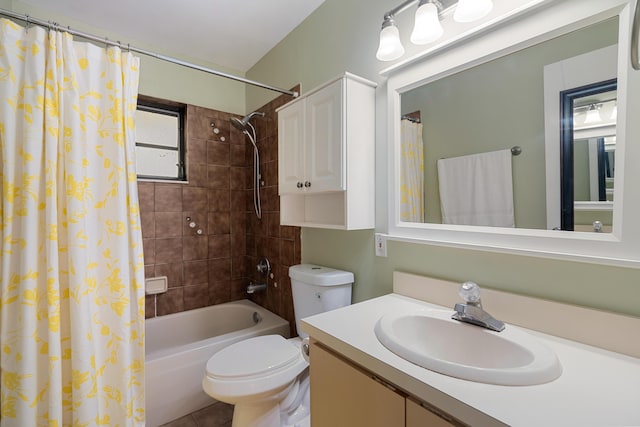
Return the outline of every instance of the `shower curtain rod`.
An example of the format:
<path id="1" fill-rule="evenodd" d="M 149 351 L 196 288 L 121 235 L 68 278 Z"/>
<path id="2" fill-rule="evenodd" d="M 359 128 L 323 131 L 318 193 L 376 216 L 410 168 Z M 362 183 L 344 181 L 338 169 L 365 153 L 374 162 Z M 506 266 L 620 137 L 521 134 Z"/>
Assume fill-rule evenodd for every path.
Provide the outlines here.
<path id="1" fill-rule="evenodd" d="M 0 8 L 0 14 L 12 18 L 26 22 L 27 26 L 31 23 L 51 29 L 67 32 L 73 35 L 96 42 L 117 47 L 165 61 L 175 64 L 244 83 L 295 97 L 299 96 L 299 92 L 287 90 L 220 71 L 177 59 L 172 57 L 153 52 L 132 46 L 128 44 L 124 44 L 119 41 L 112 41 L 105 37 L 103 38 L 87 33 L 75 30 L 70 27 L 65 27 L 55 22 L 41 20 L 25 14 L 20 14 L 4 9 Z"/>

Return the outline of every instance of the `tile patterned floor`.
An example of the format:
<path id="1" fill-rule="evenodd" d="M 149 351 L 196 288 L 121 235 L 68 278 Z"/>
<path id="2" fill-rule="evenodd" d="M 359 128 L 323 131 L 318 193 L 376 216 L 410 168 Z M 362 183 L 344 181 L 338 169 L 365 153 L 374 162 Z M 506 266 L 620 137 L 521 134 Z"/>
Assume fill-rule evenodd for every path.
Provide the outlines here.
<path id="1" fill-rule="evenodd" d="M 231 427 L 233 411 L 233 405 L 220 402 L 217 402 L 209 406 L 177 419 L 165 424 L 159 427 Z"/>

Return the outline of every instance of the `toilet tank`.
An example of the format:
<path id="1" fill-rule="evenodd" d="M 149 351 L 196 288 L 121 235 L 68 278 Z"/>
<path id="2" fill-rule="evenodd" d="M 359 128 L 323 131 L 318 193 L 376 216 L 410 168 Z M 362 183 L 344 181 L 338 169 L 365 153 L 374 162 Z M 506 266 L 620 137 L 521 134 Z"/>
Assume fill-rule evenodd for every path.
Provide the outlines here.
<path id="1" fill-rule="evenodd" d="M 302 332 L 300 326 L 300 319 L 320 313 L 346 306 L 351 304 L 352 285 L 354 281 L 353 273 L 326 267 L 310 264 L 302 264 L 289 267 L 289 274 L 291 281 L 296 326 L 299 336 L 304 338 L 308 335 Z"/>

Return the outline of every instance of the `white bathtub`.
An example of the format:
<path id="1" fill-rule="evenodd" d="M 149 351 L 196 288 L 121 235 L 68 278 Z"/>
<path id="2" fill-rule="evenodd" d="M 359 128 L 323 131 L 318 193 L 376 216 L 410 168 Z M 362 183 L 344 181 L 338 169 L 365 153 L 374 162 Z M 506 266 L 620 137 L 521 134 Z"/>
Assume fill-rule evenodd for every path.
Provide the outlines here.
<path id="1" fill-rule="evenodd" d="M 147 319 L 146 323 L 145 341 L 146 349 L 146 407 L 147 427 L 155 427 L 214 403 L 214 399 L 204 393 L 201 384 L 205 371 L 206 362 L 213 354 L 231 344 L 255 336 L 271 334 L 280 334 L 288 339 L 290 332 L 289 325 L 287 321 L 248 300 L 243 300 Z"/>

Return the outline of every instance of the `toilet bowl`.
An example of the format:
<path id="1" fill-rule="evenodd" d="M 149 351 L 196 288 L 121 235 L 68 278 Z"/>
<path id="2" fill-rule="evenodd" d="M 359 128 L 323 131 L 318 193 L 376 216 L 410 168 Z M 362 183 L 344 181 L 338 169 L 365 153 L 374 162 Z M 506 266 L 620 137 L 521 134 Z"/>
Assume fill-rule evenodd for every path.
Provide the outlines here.
<path id="1" fill-rule="evenodd" d="M 235 405 L 233 427 L 244 426 L 266 427 L 303 425 L 302 420 L 306 417 L 308 422 L 308 363 L 304 358 L 300 349 L 301 339 L 288 340 L 279 335 L 267 335 L 249 339 L 230 346 L 215 354 L 206 364 L 206 375 L 203 381 L 203 388 L 206 393 L 218 400 Z"/>
<path id="2" fill-rule="evenodd" d="M 268 335 L 248 339 L 232 345 L 213 355 L 207 363 L 205 376 L 202 382 L 204 391 L 217 400 L 235 405 L 232 427 L 309 427 L 309 384 L 308 363 L 301 349 L 304 334 L 300 332 L 301 338 L 286 339 L 279 335 Z M 309 264 L 290 266 L 289 274 L 291 278 L 296 324 L 299 331 L 301 318 L 351 304 L 352 273 Z"/>

